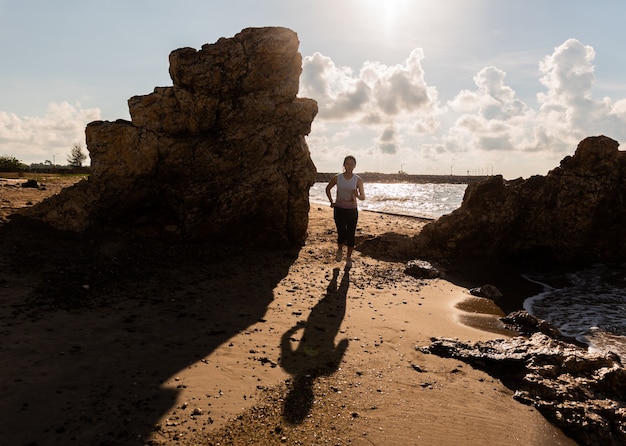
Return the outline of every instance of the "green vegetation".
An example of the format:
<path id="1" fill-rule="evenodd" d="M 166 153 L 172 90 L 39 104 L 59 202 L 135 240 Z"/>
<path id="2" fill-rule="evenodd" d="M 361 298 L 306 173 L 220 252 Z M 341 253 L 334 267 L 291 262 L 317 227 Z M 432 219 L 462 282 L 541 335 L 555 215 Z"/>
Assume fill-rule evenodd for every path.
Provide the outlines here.
<path id="1" fill-rule="evenodd" d="M 8 156 L 0 155 L 0 171 L 15 172 L 20 172 L 28 169 L 28 166 L 19 161 L 18 159 L 12 156 Z"/>
<path id="2" fill-rule="evenodd" d="M 11 155 L 0 155 L 0 175 L 5 178 L 23 177 L 27 172 L 30 177 L 36 174 L 48 175 L 46 174 L 58 174 L 82 176 L 87 176 L 90 172 L 90 166 L 83 166 L 83 162 L 87 159 L 87 155 L 83 151 L 81 143 L 76 143 L 72 146 L 70 154 L 67 158 L 68 165 L 60 165 L 53 161 L 46 160 L 42 163 L 33 163 L 27 165 Z"/>
<path id="3" fill-rule="evenodd" d="M 82 167 L 82 163 L 87 159 L 87 155 L 83 153 L 82 149 L 82 145 L 79 143 L 75 143 L 72 148 L 70 154 L 67 159 L 69 166 L 74 168 L 78 168 Z"/>

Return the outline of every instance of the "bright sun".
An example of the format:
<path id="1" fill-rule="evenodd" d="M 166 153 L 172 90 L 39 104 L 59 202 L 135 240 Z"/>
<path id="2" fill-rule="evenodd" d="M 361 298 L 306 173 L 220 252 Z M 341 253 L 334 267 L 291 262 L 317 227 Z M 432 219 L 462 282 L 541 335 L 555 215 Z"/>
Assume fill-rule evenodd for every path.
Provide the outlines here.
<path id="1" fill-rule="evenodd" d="M 420 0 L 365 0 L 360 4 L 367 10 L 368 14 L 373 15 L 382 26 L 388 30 L 397 22 L 403 19 L 404 16 L 409 13 L 409 10 L 414 9 L 416 3 L 420 3 Z"/>
<path id="2" fill-rule="evenodd" d="M 406 3 L 406 0 L 367 0 L 363 3 L 366 3 L 368 8 L 372 10 L 376 14 L 381 14 L 386 19 L 392 18 L 400 10 L 402 5 Z"/>

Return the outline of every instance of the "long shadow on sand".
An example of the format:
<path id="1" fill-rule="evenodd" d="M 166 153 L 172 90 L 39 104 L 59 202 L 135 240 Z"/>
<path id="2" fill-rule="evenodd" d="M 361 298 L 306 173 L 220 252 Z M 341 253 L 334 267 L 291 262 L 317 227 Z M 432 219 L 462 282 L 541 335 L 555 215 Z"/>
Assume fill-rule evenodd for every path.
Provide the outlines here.
<path id="1" fill-rule="evenodd" d="M 306 418 L 312 406 L 314 397 L 312 387 L 316 377 L 330 375 L 338 369 L 348 345 L 348 339 L 343 339 L 335 345 L 335 339 L 345 315 L 347 294 L 349 286 L 349 269 L 345 269 L 341 281 L 338 286 L 339 268 L 334 268 L 332 278 L 327 288 L 326 294 L 313 308 L 306 322 L 300 321 L 293 327 L 283 334 L 281 341 L 281 367 L 293 376 L 288 395 L 285 400 L 283 415 L 286 421 L 292 424 L 299 424 Z M 295 351 L 291 344 L 292 340 L 297 341 L 294 337 L 298 331 L 303 331 Z"/>
<path id="2" fill-rule="evenodd" d="M 173 406 L 179 391 L 160 388 L 161 384 L 183 369 L 205 357 L 230 338 L 261 319 L 273 297 L 273 289 L 286 274 L 297 255 L 295 251 L 251 252 L 240 249 L 158 243 L 112 234 L 83 238 L 32 227 L 24 220 L 16 219 L 0 228 L 0 422 L 0 444 L 107 444 L 142 444 L 159 418 Z"/>

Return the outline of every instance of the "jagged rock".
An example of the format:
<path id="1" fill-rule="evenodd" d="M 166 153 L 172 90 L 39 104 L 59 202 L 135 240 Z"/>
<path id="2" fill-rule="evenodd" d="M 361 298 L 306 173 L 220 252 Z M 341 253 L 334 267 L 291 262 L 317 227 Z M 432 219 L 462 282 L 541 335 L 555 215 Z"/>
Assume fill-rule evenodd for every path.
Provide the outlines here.
<path id="1" fill-rule="evenodd" d="M 308 193 L 315 180 L 316 171 L 305 140 L 317 111 L 315 100 L 296 98 L 302 68 L 296 33 L 286 28 L 270 27 L 244 29 L 232 38 L 221 38 L 216 43 L 204 45 L 200 50 L 181 48 L 170 53 L 170 74 L 174 86 L 155 88 L 153 94 L 131 97 L 128 102 L 132 121 L 94 121 L 86 127 L 86 140 L 91 159 L 91 174 L 88 181 L 81 182 L 27 213 L 61 230 L 82 231 L 101 226 L 127 227 L 147 235 L 168 235 L 193 239 L 208 238 L 235 239 L 266 244 L 302 244 L 306 237 L 309 206 Z"/>
<path id="2" fill-rule="evenodd" d="M 506 325 L 506 327 L 523 335 L 529 336 L 535 333 L 543 333 L 555 339 L 567 340 L 571 342 L 571 339 L 566 339 L 556 327 L 544 320 L 540 319 L 524 310 L 518 310 L 507 315 L 499 319 Z"/>
<path id="3" fill-rule="evenodd" d="M 503 295 L 498 288 L 490 284 L 486 284 L 482 286 L 470 289 L 470 294 L 475 296 L 482 297 L 494 300 L 501 298 Z"/>
<path id="4" fill-rule="evenodd" d="M 606 355 L 594 354 L 579 346 L 554 339 L 543 333 L 534 333 L 528 338 L 521 336 L 506 340 L 490 340 L 469 345 L 453 339 L 433 338 L 430 346 L 419 348 L 424 352 L 459 359 L 500 379 L 506 385 L 515 391 L 515 398 L 521 402 L 534 406 L 551 422 L 582 445 L 615 446 L 626 444 L 626 372 L 617 356 L 611 353 Z"/>
<path id="5" fill-rule="evenodd" d="M 432 279 L 440 277 L 441 274 L 439 270 L 430 263 L 430 262 L 422 260 L 410 260 L 407 264 L 404 272 L 408 275 L 418 278 L 423 279 Z"/>
<path id="6" fill-rule="evenodd" d="M 544 176 L 534 176 L 526 180 L 505 181 L 500 175 L 467 186 L 461 208 L 426 225 L 417 237 L 416 250 L 421 256 L 455 258 L 518 259 L 536 262 L 590 263 L 622 260 L 626 258 L 626 233 L 623 229 L 626 223 L 626 153 L 618 150 L 619 143 L 605 136 L 588 137 L 580 142 L 574 155 L 565 157 L 559 166 Z"/>

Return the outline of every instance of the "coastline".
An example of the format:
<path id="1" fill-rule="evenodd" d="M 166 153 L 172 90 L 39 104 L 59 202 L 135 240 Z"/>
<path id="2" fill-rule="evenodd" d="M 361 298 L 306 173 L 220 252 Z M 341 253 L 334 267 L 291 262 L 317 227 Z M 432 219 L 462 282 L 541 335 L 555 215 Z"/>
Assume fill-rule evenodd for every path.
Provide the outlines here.
<path id="1" fill-rule="evenodd" d="M 45 283 L 45 297 L 69 295 L 73 281 L 49 281 L 68 269 L 82 269 L 81 240 L 64 240 L 40 253 L 27 249 L 41 242 L 12 237 L 14 231 L 0 225 L 0 231 L 12 248 L 2 250 L 1 318 L 7 328 L 0 356 L 5 367 L 0 373 L 1 382 L 15 384 L 0 387 L 0 436 L 15 444 L 80 442 L 91 443 L 97 439 L 140 440 L 149 445 L 234 444 L 472 445 L 511 444 L 540 446 L 576 444 L 544 419 L 537 410 L 514 401 L 513 392 L 496 379 L 461 362 L 422 353 L 417 349 L 439 336 L 477 342 L 506 335 L 470 326 L 464 318 L 497 319 L 488 304 L 471 296 L 462 283 L 446 279 L 419 280 L 403 274 L 405 264 L 391 261 L 381 254 L 355 252 L 354 267 L 347 271 L 334 260 L 335 234 L 331 208 L 311 204 L 308 242 L 297 252 L 269 252 L 243 250 L 215 258 L 177 256 L 171 249 L 137 259 L 125 259 L 123 242 L 114 240 L 94 245 L 94 252 L 105 260 L 114 256 L 117 264 L 103 263 L 108 268 L 119 268 L 114 281 L 77 282 L 81 305 L 65 308 L 34 300 Z M 362 240 L 388 233 L 415 235 L 428 221 L 362 211 L 357 234 Z M 19 252 L 29 252 L 28 263 L 47 260 L 47 270 L 21 268 Z M 6 207 L 12 213 L 19 205 L 9 203 Z"/>

